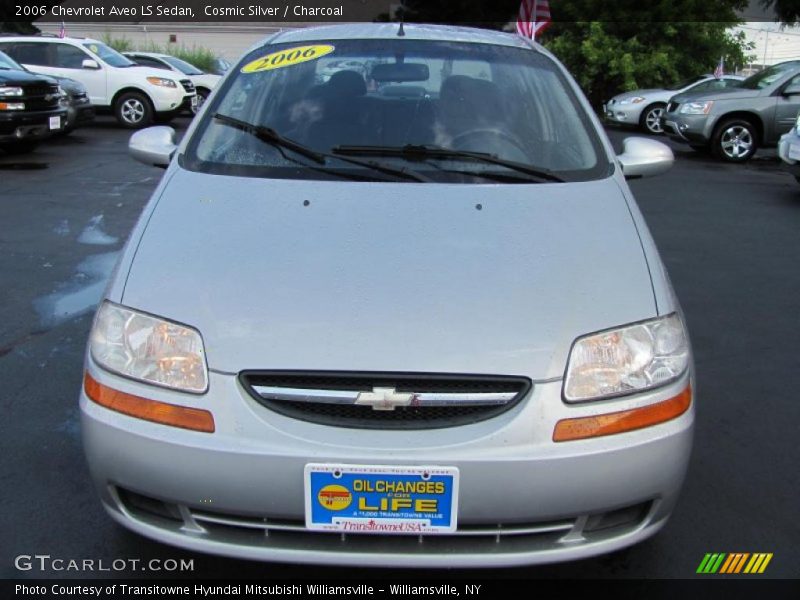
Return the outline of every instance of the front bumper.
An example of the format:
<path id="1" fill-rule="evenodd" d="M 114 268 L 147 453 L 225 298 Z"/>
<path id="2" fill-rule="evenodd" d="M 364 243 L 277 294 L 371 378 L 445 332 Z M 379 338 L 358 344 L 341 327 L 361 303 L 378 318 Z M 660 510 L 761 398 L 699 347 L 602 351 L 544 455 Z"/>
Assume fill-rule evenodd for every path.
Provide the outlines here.
<path id="1" fill-rule="evenodd" d="M 782 162 L 783 169 L 796 177 L 800 178 L 800 134 L 799 136 L 794 129 L 781 137 L 778 144 L 778 154 Z"/>
<path id="2" fill-rule="evenodd" d="M 645 106 L 644 102 L 637 104 L 627 104 L 623 105 L 616 102 L 609 102 L 603 106 L 603 113 L 607 121 L 618 124 L 638 126 L 641 116 L 642 111 Z"/>
<path id="3" fill-rule="evenodd" d="M 90 102 L 87 101 L 83 102 L 71 102 L 67 109 L 68 112 L 65 127 L 71 129 L 79 125 L 89 123 L 95 119 L 96 113 L 94 106 Z"/>
<path id="4" fill-rule="evenodd" d="M 670 138 L 676 141 L 687 143 L 694 145 L 708 145 L 711 141 L 711 133 L 713 130 L 713 122 L 708 115 L 687 115 L 676 112 L 670 112 L 663 115 L 660 120 L 662 128 Z"/>
<path id="5" fill-rule="evenodd" d="M 107 512 L 119 523 L 147 537 L 193 550 L 249 559 L 324 564 L 357 564 L 375 566 L 495 566 L 543 563 L 582 558 L 619 549 L 647 538 L 664 525 L 676 501 L 690 455 L 694 418 L 693 405 L 680 417 L 650 428 L 602 438 L 560 443 L 551 442 L 553 427 L 560 418 L 638 407 L 677 395 L 689 382 L 688 376 L 664 389 L 627 400 L 608 401 L 589 406 L 566 406 L 561 400 L 561 382 L 536 384 L 527 398 L 502 415 L 471 425 L 433 430 L 355 430 L 308 423 L 273 413 L 248 396 L 234 376 L 211 373 L 210 392 L 203 396 L 191 396 L 136 383 L 101 371 L 88 360 L 89 373 L 101 383 L 128 393 L 213 411 L 217 430 L 211 434 L 183 430 L 135 419 L 99 406 L 81 393 L 82 432 L 91 473 Z M 454 534 L 427 537 L 320 533 L 305 531 L 303 469 L 308 462 L 325 463 L 451 466 L 460 470 L 458 531 Z"/>
<path id="6" fill-rule="evenodd" d="M 51 110 L 39 112 L 18 112 L 8 111 L 0 112 L 0 143 L 44 139 L 64 129 L 68 112 L 64 110 L 55 111 Z M 50 118 L 59 117 L 59 126 L 51 129 Z"/>
<path id="7" fill-rule="evenodd" d="M 152 101 L 154 109 L 157 113 L 165 113 L 174 112 L 180 110 L 183 102 L 193 94 L 187 94 L 180 84 L 175 88 L 170 88 L 152 85 L 148 87 L 148 92 Z"/>

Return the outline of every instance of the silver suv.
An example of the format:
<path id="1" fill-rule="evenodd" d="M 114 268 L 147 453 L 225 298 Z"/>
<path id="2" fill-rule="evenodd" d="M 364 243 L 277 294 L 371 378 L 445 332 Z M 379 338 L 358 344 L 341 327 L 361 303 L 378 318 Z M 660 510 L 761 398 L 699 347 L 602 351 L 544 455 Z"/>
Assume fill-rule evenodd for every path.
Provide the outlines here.
<path id="1" fill-rule="evenodd" d="M 699 94 L 683 94 L 672 97 L 667 106 L 666 112 L 661 118 L 664 129 L 672 139 L 687 143 L 697 150 L 710 149 L 718 158 L 732 162 L 742 162 L 750 159 L 759 147 L 776 145 L 780 137 L 793 127 L 800 107 L 800 61 L 789 61 L 772 66 L 748 78 L 737 87 Z"/>

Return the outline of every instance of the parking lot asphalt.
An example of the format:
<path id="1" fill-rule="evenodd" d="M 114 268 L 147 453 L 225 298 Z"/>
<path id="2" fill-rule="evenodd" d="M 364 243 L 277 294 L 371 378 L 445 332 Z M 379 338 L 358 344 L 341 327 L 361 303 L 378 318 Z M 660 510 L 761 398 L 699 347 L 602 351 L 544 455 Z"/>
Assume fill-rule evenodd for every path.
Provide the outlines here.
<path id="1" fill-rule="evenodd" d="M 675 167 L 664 176 L 630 182 L 656 240 L 686 314 L 696 356 L 697 380 L 697 427 L 694 451 L 682 498 L 668 526 L 656 536 L 632 548 L 603 557 L 564 564 L 493 571 L 486 576 L 528 578 L 691 578 L 706 552 L 771 552 L 775 555 L 763 577 L 800 577 L 800 400 L 800 364 L 797 341 L 800 336 L 800 185 L 781 169 L 773 151 L 762 152 L 748 165 L 728 165 L 671 142 L 677 158 Z M 103 560 L 107 565 L 117 558 L 194 558 L 194 571 L 168 576 L 256 578 L 321 577 L 476 577 L 476 571 L 403 571 L 291 566 L 233 560 L 191 553 L 146 540 L 112 523 L 99 504 L 82 455 L 77 404 L 83 354 L 93 311 L 118 252 L 163 171 L 136 163 L 126 155 L 129 133 L 116 127 L 110 119 L 99 119 L 94 125 L 47 144 L 27 157 L 0 156 L 0 405 L 3 419 L 0 509 L 2 524 L 1 577 L 163 577 L 166 573 L 129 570 L 97 572 L 16 570 L 13 559 L 19 555 L 50 554 L 53 558 Z M 616 147 L 632 132 L 609 130 Z"/>

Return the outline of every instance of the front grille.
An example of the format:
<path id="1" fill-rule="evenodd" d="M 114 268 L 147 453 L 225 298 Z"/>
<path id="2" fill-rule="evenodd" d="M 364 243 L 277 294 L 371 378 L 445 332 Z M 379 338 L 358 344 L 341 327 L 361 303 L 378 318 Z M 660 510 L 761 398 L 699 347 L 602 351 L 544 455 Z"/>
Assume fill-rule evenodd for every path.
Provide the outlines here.
<path id="1" fill-rule="evenodd" d="M 495 376 L 471 376 L 432 374 L 299 372 L 277 372 L 247 371 L 240 374 L 239 379 L 245 390 L 262 405 L 276 412 L 298 419 L 333 426 L 370 429 L 422 429 L 441 428 L 469 424 L 497 416 L 517 404 L 531 390 L 531 381 L 523 377 Z"/>
<path id="2" fill-rule="evenodd" d="M 195 91 L 195 87 L 193 83 L 189 80 L 187 79 L 183 79 L 185 80 L 180 80 L 180 82 L 186 92 L 190 93 L 194 93 Z"/>
<path id="3" fill-rule="evenodd" d="M 60 93 L 57 85 L 41 84 L 36 85 L 29 85 L 23 86 L 23 98 L 27 110 L 35 111 L 36 110 L 45 110 L 57 108 L 60 102 Z"/>

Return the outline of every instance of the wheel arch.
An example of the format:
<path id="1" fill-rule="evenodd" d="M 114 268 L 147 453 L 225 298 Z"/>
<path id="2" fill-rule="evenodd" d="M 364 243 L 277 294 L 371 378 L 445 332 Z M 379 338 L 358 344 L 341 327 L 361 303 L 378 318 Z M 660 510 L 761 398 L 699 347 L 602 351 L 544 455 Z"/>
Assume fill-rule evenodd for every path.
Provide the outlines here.
<path id="1" fill-rule="evenodd" d="M 725 122 L 734 119 L 740 119 L 750 122 L 755 128 L 757 137 L 756 142 L 759 146 L 763 146 L 764 132 L 764 124 L 760 116 L 754 112 L 746 111 L 731 111 L 720 116 L 715 123 L 712 138 L 714 137 Z"/>
<path id="2" fill-rule="evenodd" d="M 111 102 L 111 106 L 112 110 L 115 109 L 118 100 L 123 94 L 131 92 L 139 93 L 145 97 L 150 105 L 151 109 L 155 110 L 154 109 L 154 104 L 148 93 L 144 89 L 129 85 L 117 91 L 112 98 Z"/>

